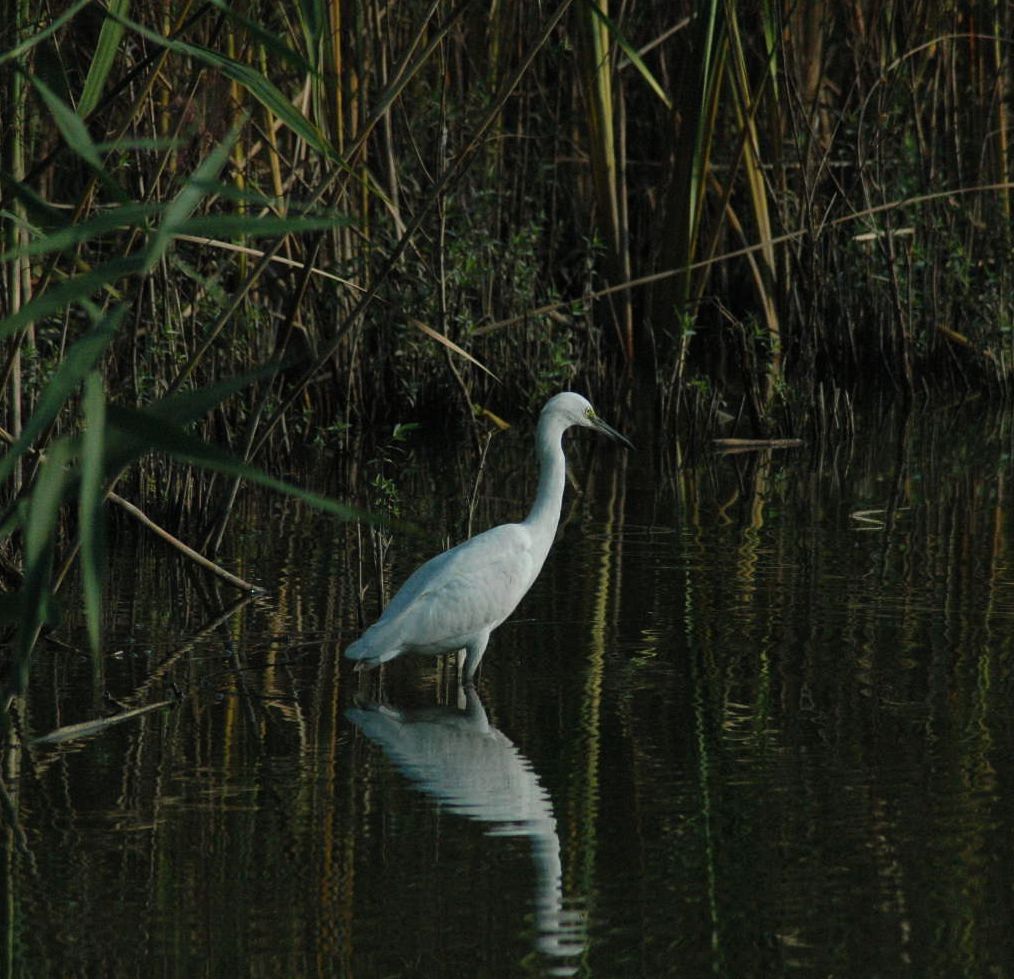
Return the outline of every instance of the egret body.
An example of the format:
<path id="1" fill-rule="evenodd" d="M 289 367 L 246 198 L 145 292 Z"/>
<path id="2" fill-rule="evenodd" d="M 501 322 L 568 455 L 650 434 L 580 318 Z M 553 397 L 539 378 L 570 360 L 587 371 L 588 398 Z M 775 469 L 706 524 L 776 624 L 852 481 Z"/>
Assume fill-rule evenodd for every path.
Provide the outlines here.
<path id="1" fill-rule="evenodd" d="M 465 650 L 464 679 L 471 683 L 485 651 L 491 632 L 513 612 L 540 572 L 557 532 L 565 483 L 566 462 L 562 446 L 562 434 L 572 426 L 592 428 L 631 447 L 631 443 L 602 420 L 583 396 L 568 392 L 552 397 L 542 410 L 536 432 L 536 454 L 539 466 L 538 490 L 530 512 L 523 522 L 496 526 L 440 554 L 419 567 L 402 586 L 377 621 L 347 648 L 345 656 L 359 662 L 359 668 L 371 668 L 405 654 L 430 655 Z"/>

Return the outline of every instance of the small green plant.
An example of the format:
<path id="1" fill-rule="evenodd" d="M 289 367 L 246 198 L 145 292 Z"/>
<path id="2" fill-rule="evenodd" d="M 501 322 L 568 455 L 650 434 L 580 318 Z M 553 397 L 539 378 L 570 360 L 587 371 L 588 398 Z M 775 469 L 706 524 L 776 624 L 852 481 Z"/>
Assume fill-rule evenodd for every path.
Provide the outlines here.
<path id="1" fill-rule="evenodd" d="M 370 483 L 370 500 L 371 510 L 389 517 L 399 517 L 401 513 L 401 502 L 397 482 L 377 472 L 373 477 Z"/>
<path id="2" fill-rule="evenodd" d="M 392 432 L 392 442 L 403 443 L 408 441 L 412 432 L 417 430 L 421 427 L 419 423 L 414 422 L 410 423 L 397 423 Z"/>

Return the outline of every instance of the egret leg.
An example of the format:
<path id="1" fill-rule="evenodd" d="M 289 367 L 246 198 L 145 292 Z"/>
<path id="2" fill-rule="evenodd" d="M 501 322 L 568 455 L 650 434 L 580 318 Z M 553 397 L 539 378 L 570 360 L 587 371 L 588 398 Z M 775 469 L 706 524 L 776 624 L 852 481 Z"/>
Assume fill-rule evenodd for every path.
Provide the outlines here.
<path id="1" fill-rule="evenodd" d="M 472 685 L 476 673 L 486 648 L 489 638 L 489 631 L 477 635 L 465 648 L 466 652 L 464 667 L 464 685 Z"/>

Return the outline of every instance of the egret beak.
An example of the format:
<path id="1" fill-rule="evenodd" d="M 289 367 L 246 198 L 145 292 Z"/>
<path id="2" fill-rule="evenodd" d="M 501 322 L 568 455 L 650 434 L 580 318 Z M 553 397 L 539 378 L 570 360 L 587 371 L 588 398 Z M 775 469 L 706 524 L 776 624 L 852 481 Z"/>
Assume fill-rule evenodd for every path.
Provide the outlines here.
<path id="1" fill-rule="evenodd" d="M 594 427 L 599 431 L 622 444 L 631 449 L 635 448 L 632 442 L 627 438 L 609 425 L 596 415 L 591 419 Z"/>

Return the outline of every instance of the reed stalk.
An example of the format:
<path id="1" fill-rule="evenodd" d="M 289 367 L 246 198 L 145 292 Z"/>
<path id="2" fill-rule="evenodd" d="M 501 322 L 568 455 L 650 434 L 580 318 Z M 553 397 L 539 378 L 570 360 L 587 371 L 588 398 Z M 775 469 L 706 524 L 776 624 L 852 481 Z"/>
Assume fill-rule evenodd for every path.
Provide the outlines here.
<path id="1" fill-rule="evenodd" d="M 625 281 L 630 275 L 629 253 L 627 247 L 629 231 L 624 222 L 625 208 L 620 204 L 624 179 L 620 149 L 622 138 L 618 131 L 612 78 L 615 68 L 615 59 L 609 34 L 607 0 L 589 0 L 578 8 L 578 25 L 576 33 L 579 74 L 584 95 L 587 143 L 597 227 L 603 239 L 611 282 Z M 633 314 L 629 293 L 622 293 L 616 325 L 618 343 L 628 363 L 632 364 L 634 359 Z"/>
<path id="2" fill-rule="evenodd" d="M 22 182 L 25 177 L 27 126 L 27 90 L 25 78 L 28 57 L 27 53 L 6 66 L 4 91 L 5 115 L 8 120 L 3 146 L 4 167 L 13 181 Z M 9 367 L 5 373 L 4 384 L 7 389 L 8 414 L 6 422 L 15 437 L 20 437 L 23 424 L 22 343 L 33 346 L 33 329 L 31 325 L 23 334 L 10 340 Z M 6 314 L 16 316 L 31 297 L 31 277 L 27 257 L 18 257 L 5 268 Z M 3 241 L 5 251 L 18 253 L 23 242 L 23 230 L 27 217 L 24 203 L 16 198 L 3 221 L 4 230 Z M 4 0 L 5 20 L 9 27 L 11 39 L 15 47 L 27 39 L 27 28 L 30 21 L 30 6 L 27 0 Z M 23 477 L 20 461 L 12 472 L 12 489 L 16 494 L 21 491 Z"/>

